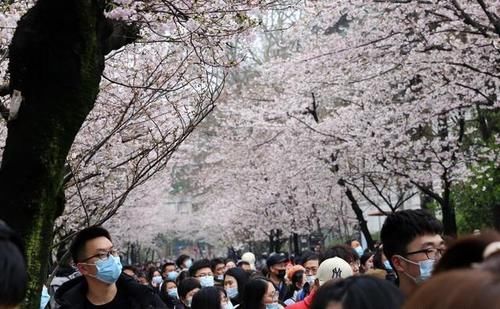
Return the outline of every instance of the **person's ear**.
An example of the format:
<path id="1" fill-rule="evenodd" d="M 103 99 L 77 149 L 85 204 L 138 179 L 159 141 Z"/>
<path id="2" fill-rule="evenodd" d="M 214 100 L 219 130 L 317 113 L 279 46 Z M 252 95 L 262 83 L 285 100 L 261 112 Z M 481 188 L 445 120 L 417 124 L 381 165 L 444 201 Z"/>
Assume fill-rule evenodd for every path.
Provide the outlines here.
<path id="1" fill-rule="evenodd" d="M 76 266 L 79 272 L 83 275 L 88 275 L 90 272 L 90 265 L 88 265 L 81 263 L 77 263 Z"/>
<path id="2" fill-rule="evenodd" d="M 391 257 L 391 261 L 394 268 L 398 273 L 404 271 L 404 267 L 402 265 L 403 260 L 402 260 L 400 256 L 394 255 Z"/>

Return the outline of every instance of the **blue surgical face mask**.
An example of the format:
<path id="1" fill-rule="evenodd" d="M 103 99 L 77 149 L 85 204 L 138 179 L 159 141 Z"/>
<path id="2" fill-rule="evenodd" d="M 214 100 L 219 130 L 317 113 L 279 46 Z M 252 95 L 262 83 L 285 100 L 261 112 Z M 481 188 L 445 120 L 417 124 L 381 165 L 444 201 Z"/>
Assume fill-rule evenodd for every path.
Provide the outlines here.
<path id="1" fill-rule="evenodd" d="M 192 302 L 192 298 L 187 298 L 186 301 L 186 306 L 189 308 L 191 308 Z"/>
<path id="2" fill-rule="evenodd" d="M 231 299 L 233 299 L 237 297 L 239 293 L 237 287 L 231 287 L 226 289 L 227 296 Z"/>
<path id="3" fill-rule="evenodd" d="M 106 283 L 111 284 L 115 283 L 118 279 L 120 275 L 122 270 L 122 265 L 119 256 L 116 257 L 111 255 L 105 260 L 99 260 L 94 264 L 97 270 L 97 272 L 94 277 L 101 281 Z"/>
<path id="4" fill-rule="evenodd" d="M 158 285 L 162 283 L 163 281 L 162 277 L 160 276 L 154 276 L 152 279 L 152 283 Z"/>
<path id="5" fill-rule="evenodd" d="M 423 261 L 417 262 L 412 261 L 407 259 L 403 257 L 400 257 L 404 260 L 412 264 L 420 266 L 419 267 L 419 275 L 420 276 L 414 277 L 405 272 L 404 273 L 418 284 L 419 284 L 427 280 L 431 277 L 433 269 L 434 269 L 435 261 L 434 259 L 428 259 Z"/>
<path id="6" fill-rule="evenodd" d="M 178 276 L 178 273 L 175 271 L 170 271 L 172 272 L 168 272 L 167 275 L 167 279 L 173 281 L 175 281 Z"/>
<path id="7" fill-rule="evenodd" d="M 433 269 L 435 264 L 435 260 L 431 259 L 426 260 L 418 262 L 420 274 L 417 278 L 417 283 L 419 283 L 427 280 L 431 277 Z"/>
<path id="8" fill-rule="evenodd" d="M 184 263 L 184 264 L 186 268 L 190 268 L 191 267 L 193 262 L 192 261 L 191 259 L 187 259 Z"/>
<path id="9" fill-rule="evenodd" d="M 279 305 L 276 301 L 276 303 L 266 304 L 265 307 L 266 305 L 266 309 L 279 309 Z"/>
<path id="10" fill-rule="evenodd" d="M 175 298 L 176 298 L 177 300 L 178 296 L 177 288 L 170 288 L 172 289 L 167 289 L 167 293 L 170 297 Z"/>
<path id="11" fill-rule="evenodd" d="M 359 246 L 354 249 L 360 258 L 363 254 L 363 250 L 364 251 L 362 247 L 360 246 Z"/>
<path id="12" fill-rule="evenodd" d="M 385 262 L 384 260 L 384 264 L 383 262 L 385 268 L 388 270 L 392 270 L 392 267 L 389 261 L 387 259 Z"/>
<path id="13" fill-rule="evenodd" d="M 43 286 L 41 296 L 40 309 L 44 309 L 47 305 L 50 299 L 50 295 L 48 293 L 47 287 Z"/>
<path id="14" fill-rule="evenodd" d="M 214 277 L 212 276 L 205 276 L 200 278 L 199 277 L 201 287 L 213 287 L 214 285 Z"/>

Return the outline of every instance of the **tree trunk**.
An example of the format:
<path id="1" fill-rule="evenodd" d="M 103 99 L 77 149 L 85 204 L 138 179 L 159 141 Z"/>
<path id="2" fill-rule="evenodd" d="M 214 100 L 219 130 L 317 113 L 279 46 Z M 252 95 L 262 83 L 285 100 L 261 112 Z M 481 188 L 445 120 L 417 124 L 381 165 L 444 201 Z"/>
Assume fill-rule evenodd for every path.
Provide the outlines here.
<path id="1" fill-rule="evenodd" d="M 274 229 L 271 229 L 269 236 L 269 254 L 271 254 L 273 252 L 274 248 Z"/>
<path id="2" fill-rule="evenodd" d="M 457 235 L 457 226 L 456 221 L 455 208 L 451 199 L 451 193 L 450 188 L 451 184 L 445 181 L 444 186 L 443 198 L 441 205 L 443 226 L 444 230 L 444 234 L 449 236 L 456 237 Z"/>
<path id="3" fill-rule="evenodd" d="M 420 198 L 420 206 L 422 209 L 430 211 L 429 207 L 430 203 L 432 203 L 433 200 L 432 197 L 422 192 L 419 194 Z M 428 188 L 430 191 L 432 187 L 431 185 L 427 185 L 426 188 Z"/>
<path id="4" fill-rule="evenodd" d="M 493 224 L 495 229 L 500 232 L 500 205 L 499 203 L 495 203 L 492 208 L 493 220 Z"/>
<path id="5" fill-rule="evenodd" d="M 293 233 L 292 235 L 293 247 L 293 251 L 296 257 L 300 256 L 301 251 L 300 253 L 299 242 L 299 235 L 297 233 Z"/>
<path id="6" fill-rule="evenodd" d="M 372 237 L 370 233 L 367 225 L 367 221 L 364 218 L 363 213 L 352 192 L 346 185 L 344 181 L 342 179 L 338 181 L 339 185 L 345 188 L 345 191 L 346 195 L 351 203 L 352 208 L 355 213 L 357 219 L 360 226 L 361 231 L 365 237 L 366 241 L 367 241 L 367 245 L 370 250 L 374 250 L 374 243 Z"/>
<path id="7" fill-rule="evenodd" d="M 25 239 L 29 282 L 28 292 L 24 308 L 39 308 L 41 285 L 47 274 L 49 250 L 52 244 L 54 221 L 63 211 L 65 202 L 63 180 L 66 173 L 65 160 L 76 135 L 88 114 L 92 109 L 98 93 L 100 80 L 104 65 L 104 55 L 101 42 L 105 32 L 104 3 L 97 0 L 40 0 L 18 23 L 9 51 L 10 91 L 20 91 L 23 99 L 16 117 L 8 121 L 8 134 L 0 170 L 0 193 L 1 217 Z"/>

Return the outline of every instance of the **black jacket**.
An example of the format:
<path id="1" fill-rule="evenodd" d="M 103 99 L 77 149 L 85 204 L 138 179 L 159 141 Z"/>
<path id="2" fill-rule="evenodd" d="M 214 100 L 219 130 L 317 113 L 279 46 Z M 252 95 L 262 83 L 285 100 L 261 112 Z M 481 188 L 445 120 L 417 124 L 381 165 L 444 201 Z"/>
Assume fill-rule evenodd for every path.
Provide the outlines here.
<path id="1" fill-rule="evenodd" d="M 149 287 L 138 283 L 131 277 L 125 274 L 121 274 L 116 284 L 121 293 L 127 297 L 131 309 L 154 309 L 158 308 L 165 309 L 167 308 L 156 293 Z M 55 295 L 56 302 L 59 304 L 61 309 L 84 309 L 84 305 L 86 301 L 87 283 L 84 277 L 82 276 L 66 282 L 58 289 Z"/>

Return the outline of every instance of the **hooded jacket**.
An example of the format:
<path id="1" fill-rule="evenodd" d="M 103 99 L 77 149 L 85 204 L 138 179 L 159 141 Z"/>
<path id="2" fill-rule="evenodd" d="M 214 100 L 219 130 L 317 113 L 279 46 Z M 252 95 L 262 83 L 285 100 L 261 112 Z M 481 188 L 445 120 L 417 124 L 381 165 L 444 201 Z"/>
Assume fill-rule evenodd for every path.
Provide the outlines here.
<path id="1" fill-rule="evenodd" d="M 131 277 L 122 273 L 116 283 L 118 290 L 128 299 L 129 307 L 131 309 L 154 309 L 158 308 L 165 309 L 167 308 L 156 293 L 149 287 L 138 283 Z M 86 294 L 88 287 L 85 278 L 81 276 L 66 282 L 56 291 L 55 298 L 61 309 L 84 309 L 86 301 Z"/>

